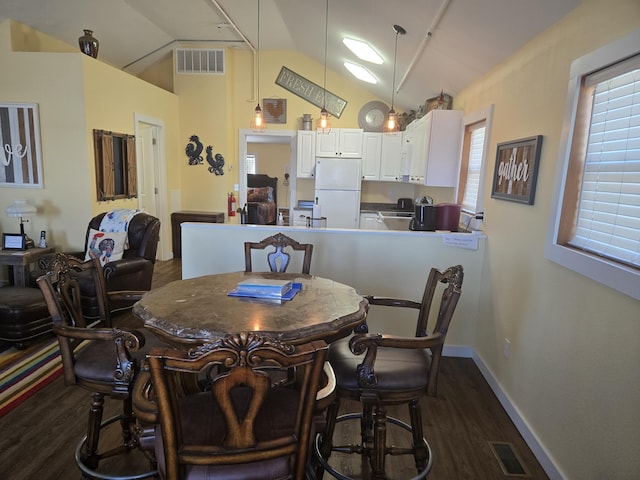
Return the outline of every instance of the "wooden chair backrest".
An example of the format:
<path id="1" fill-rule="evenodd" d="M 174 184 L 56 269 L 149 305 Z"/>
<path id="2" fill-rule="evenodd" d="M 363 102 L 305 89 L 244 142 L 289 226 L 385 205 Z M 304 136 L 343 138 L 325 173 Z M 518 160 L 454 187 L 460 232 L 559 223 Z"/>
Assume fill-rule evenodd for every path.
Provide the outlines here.
<path id="1" fill-rule="evenodd" d="M 252 250 L 263 250 L 267 247 L 272 246 L 276 249 L 266 255 L 271 272 L 286 272 L 290 262 L 290 254 L 283 250 L 288 247 L 295 251 L 304 251 L 302 274 L 309 274 L 313 248 L 313 244 L 302 244 L 281 233 L 277 233 L 258 242 L 244 242 L 245 256 L 245 272 L 252 272 Z"/>
<path id="2" fill-rule="evenodd" d="M 416 337 L 421 337 L 438 332 L 444 337 L 446 336 L 453 314 L 457 304 L 457 300 L 461 292 L 464 275 L 462 265 L 458 265 L 447 268 L 444 272 L 432 267 L 430 271 L 422 298 L 421 305 L 416 328 Z M 431 310 L 434 299 L 438 291 L 442 292 L 435 319 L 432 330 L 428 332 L 428 324 L 431 317 Z"/>
<path id="3" fill-rule="evenodd" d="M 287 456 L 293 457 L 291 478 L 304 478 L 304 471 L 308 456 L 313 410 L 328 346 L 321 340 L 295 347 L 252 332 L 232 334 L 213 343 L 200 346 L 190 351 L 182 349 L 152 349 L 148 356 L 152 382 L 157 402 L 164 452 L 166 477 L 171 480 L 178 478 L 186 465 L 220 465 L 243 464 Z M 224 438 L 216 445 L 183 444 L 183 424 L 178 404 L 181 393 L 178 377 L 181 372 L 207 374 L 211 385 L 210 392 L 196 395 L 211 395 L 210 407 L 219 410 L 224 422 Z M 295 416 L 295 429 L 291 432 L 280 432 L 279 436 L 265 440 L 257 438 L 254 430 L 261 407 L 267 396 L 292 387 L 272 386 L 267 369 L 287 370 L 296 366 L 299 394 L 297 410 L 290 413 Z M 231 395 L 239 386 L 251 392 L 243 397 L 243 407 L 236 404 L 237 395 Z"/>
<path id="4" fill-rule="evenodd" d="M 85 340 L 101 338 L 108 338 L 104 332 L 99 332 L 89 328 L 83 315 L 80 283 L 77 275 L 90 275 L 94 281 L 99 314 L 99 321 L 107 328 L 111 328 L 111 319 L 107 303 L 106 287 L 102 268 L 99 259 L 95 258 L 86 262 L 58 252 L 49 266 L 49 271 L 37 279 L 37 283 L 45 299 L 52 321 L 52 328 L 58 339 L 62 359 L 65 384 L 73 384 L 77 381 L 74 370 L 76 347 Z M 86 335 L 78 330 L 87 330 Z"/>

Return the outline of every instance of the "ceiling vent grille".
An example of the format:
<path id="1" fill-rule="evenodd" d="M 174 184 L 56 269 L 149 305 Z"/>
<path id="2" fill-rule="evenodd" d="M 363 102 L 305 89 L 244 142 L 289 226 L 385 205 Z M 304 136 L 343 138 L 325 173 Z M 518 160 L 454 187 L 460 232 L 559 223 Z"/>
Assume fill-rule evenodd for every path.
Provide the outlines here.
<path id="1" fill-rule="evenodd" d="M 178 74 L 225 74 L 225 57 L 223 49 L 176 49 L 176 70 Z"/>

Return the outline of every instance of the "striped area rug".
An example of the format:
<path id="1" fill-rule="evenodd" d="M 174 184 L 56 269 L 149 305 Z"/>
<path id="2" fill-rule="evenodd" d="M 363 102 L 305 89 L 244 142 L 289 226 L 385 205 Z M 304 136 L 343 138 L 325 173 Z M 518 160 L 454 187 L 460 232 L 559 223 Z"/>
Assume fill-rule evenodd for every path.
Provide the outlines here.
<path id="1" fill-rule="evenodd" d="M 21 403 L 35 394 L 62 374 L 62 364 L 57 339 L 51 338 L 40 342 L 24 350 L 18 350 L 5 342 L 0 343 L 0 418 Z"/>

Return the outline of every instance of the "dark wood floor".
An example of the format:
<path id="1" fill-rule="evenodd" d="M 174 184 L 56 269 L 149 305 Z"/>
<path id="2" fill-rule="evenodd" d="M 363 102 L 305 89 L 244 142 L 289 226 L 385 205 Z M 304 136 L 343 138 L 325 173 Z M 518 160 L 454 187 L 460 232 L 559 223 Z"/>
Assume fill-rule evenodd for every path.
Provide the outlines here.
<path id="1" fill-rule="evenodd" d="M 471 359 L 446 357 L 441 364 L 438 398 L 424 398 L 422 405 L 425 434 L 433 452 L 433 467 L 428 478 L 432 480 L 455 480 L 459 479 L 494 480 L 509 478 L 503 471 L 491 447 L 491 442 L 509 442 L 528 473 L 522 478 L 541 479 L 548 478 L 519 434 Z M 85 432 L 89 397 L 88 392 L 80 388 L 64 386 L 62 379 L 58 379 L 0 419 L 0 479 L 53 480 L 81 478 L 73 457 L 76 444 Z M 179 260 L 158 262 L 154 276 L 154 287 L 180 278 L 181 270 Z M 415 475 L 411 460 L 404 457 L 389 459 L 387 470 L 392 480 L 406 480 Z M 368 479 L 366 467 L 362 467 L 356 455 L 336 457 L 332 463 L 356 479 Z M 119 402 L 107 400 L 106 413 L 113 416 L 118 410 Z M 116 318 L 116 323 L 130 324 L 136 321 L 130 313 Z M 393 427 L 391 434 L 398 445 L 404 440 L 404 434 Z M 407 421 L 404 409 L 396 408 L 388 413 Z M 355 432 L 355 424 L 335 433 L 344 437 Z M 344 404 L 344 411 L 355 411 L 359 405 L 355 403 Z M 134 457 L 129 463 L 145 465 L 139 458 Z M 114 468 L 124 468 L 125 462 L 120 462 Z"/>

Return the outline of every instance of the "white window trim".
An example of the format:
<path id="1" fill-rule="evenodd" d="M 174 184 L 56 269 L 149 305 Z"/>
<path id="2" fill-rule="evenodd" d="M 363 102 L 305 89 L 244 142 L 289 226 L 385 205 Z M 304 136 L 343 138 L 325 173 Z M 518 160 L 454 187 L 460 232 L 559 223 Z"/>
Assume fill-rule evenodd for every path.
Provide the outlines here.
<path id="1" fill-rule="evenodd" d="M 639 52 L 640 38 L 640 29 L 622 38 L 573 61 L 571 65 L 567 99 L 560 144 L 550 218 L 545 245 L 545 257 L 550 260 L 640 301 L 640 272 L 634 269 L 592 254 L 563 246 L 557 243 L 567 171 L 574 128 L 582 77 L 585 75 L 625 59 Z"/>
<path id="2" fill-rule="evenodd" d="M 484 212 L 483 206 L 484 188 L 488 161 L 489 150 L 489 146 L 491 135 L 492 120 L 494 105 L 491 104 L 467 115 L 463 116 L 463 133 L 467 126 L 477 123 L 481 121 L 485 121 L 485 133 L 483 147 L 481 168 L 480 173 L 479 188 L 476 209 L 476 213 Z M 483 221 L 484 220 L 472 218 L 472 214 L 465 212 L 461 212 L 461 224 L 468 225 L 471 230 L 481 230 Z M 457 178 L 460 178 L 460 171 Z"/>

